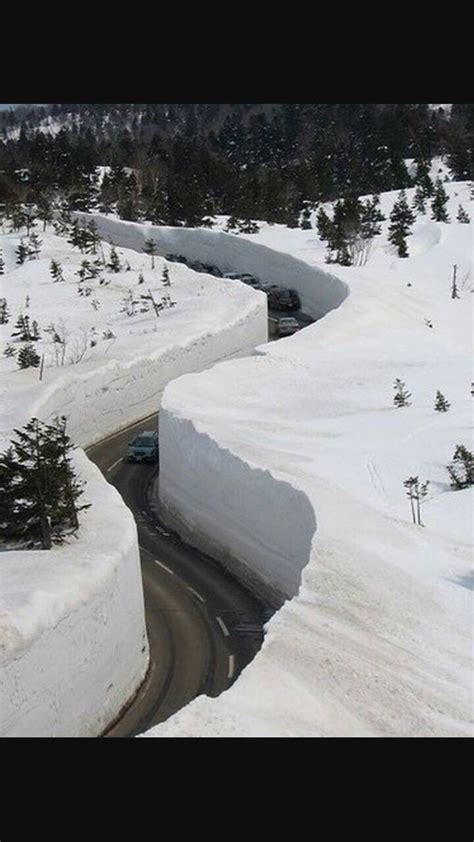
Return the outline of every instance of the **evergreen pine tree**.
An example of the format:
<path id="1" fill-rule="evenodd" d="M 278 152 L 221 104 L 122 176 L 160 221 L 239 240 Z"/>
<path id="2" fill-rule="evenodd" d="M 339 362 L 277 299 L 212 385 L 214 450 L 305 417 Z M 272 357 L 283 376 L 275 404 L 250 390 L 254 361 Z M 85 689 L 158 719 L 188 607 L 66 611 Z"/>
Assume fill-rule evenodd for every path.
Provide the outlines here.
<path id="1" fill-rule="evenodd" d="M 63 274 L 62 267 L 59 261 L 52 259 L 50 265 L 50 273 L 54 281 L 54 282 L 65 281 Z"/>
<path id="2" fill-rule="evenodd" d="M 413 202 L 413 206 L 414 210 L 421 214 L 425 214 L 426 212 L 425 195 L 423 190 L 419 184 L 415 191 Z"/>
<path id="3" fill-rule="evenodd" d="M 447 412 L 451 405 L 444 396 L 438 389 L 436 393 L 435 405 L 434 407 L 436 411 L 443 412 Z"/>
<path id="4" fill-rule="evenodd" d="M 42 549 L 50 549 L 53 541 L 58 543 L 64 539 L 64 535 L 76 531 L 79 525 L 78 512 L 90 505 L 77 506 L 77 501 L 82 492 L 82 483 L 78 482 L 69 455 L 72 446 L 66 432 L 66 418 L 55 418 L 53 424 L 47 425 L 34 418 L 21 430 L 14 430 L 19 440 L 13 440 L 8 451 L 0 456 L 0 486 L 3 493 L 1 497 L 0 540 L 26 540 L 33 546 L 40 544 Z"/>
<path id="5" fill-rule="evenodd" d="M 37 321 L 33 320 L 31 327 L 31 340 L 36 341 L 37 341 L 41 338 Z"/>
<path id="6" fill-rule="evenodd" d="M 408 406 L 412 403 L 408 400 L 411 396 L 411 393 L 409 393 L 404 382 L 397 378 L 395 382 L 393 387 L 395 391 L 394 399 L 394 403 L 398 408 Z"/>
<path id="7" fill-rule="evenodd" d="M 14 327 L 14 330 L 11 335 L 13 337 L 19 337 L 19 340 L 29 342 L 31 339 L 31 333 L 29 321 L 29 317 L 27 314 L 26 316 L 20 315 Z"/>
<path id="8" fill-rule="evenodd" d="M 428 491 L 429 481 L 422 483 L 419 482 L 419 476 L 414 477 L 409 477 L 403 484 L 407 490 L 407 495 L 410 500 L 413 523 L 423 526 L 421 515 L 421 502 L 427 495 Z"/>
<path id="9" fill-rule="evenodd" d="M 434 192 L 434 186 L 430 176 L 430 160 L 419 159 L 417 166 L 417 170 L 415 178 L 415 183 L 420 190 L 424 198 L 430 198 Z"/>
<path id="10" fill-rule="evenodd" d="M 462 206 L 463 205 L 459 204 L 457 216 L 456 218 L 458 222 L 466 224 L 470 223 L 470 217 L 469 215 Z"/>
<path id="11" fill-rule="evenodd" d="M 34 231 L 29 237 L 28 246 L 28 251 L 29 259 L 34 259 L 38 257 L 41 249 L 42 242 Z"/>
<path id="12" fill-rule="evenodd" d="M 80 247 L 81 241 L 81 236 L 80 231 L 79 224 L 77 219 L 75 219 L 72 224 L 69 230 L 69 237 L 67 241 L 74 247 Z"/>
<path id="13" fill-rule="evenodd" d="M 440 178 L 438 177 L 435 184 L 435 190 L 433 200 L 431 205 L 432 213 L 432 219 L 438 222 L 443 222 L 447 223 L 450 221 L 446 206 L 448 201 L 448 196 Z"/>
<path id="14" fill-rule="evenodd" d="M 457 265 L 453 265 L 453 274 L 451 290 L 451 298 L 454 299 L 459 299 L 459 297 L 456 279 L 457 273 Z"/>
<path id="15" fill-rule="evenodd" d="M 0 325 L 7 324 L 9 320 L 10 316 L 7 305 L 7 298 L 0 298 Z"/>
<path id="16" fill-rule="evenodd" d="M 474 455 L 463 445 L 457 445 L 454 454 L 451 465 L 447 466 L 447 470 L 451 478 L 451 487 L 458 489 L 463 489 L 468 487 L 474 485 Z"/>
<path id="17" fill-rule="evenodd" d="M 87 241 L 88 249 L 92 254 L 96 254 L 97 250 L 100 245 L 101 241 L 97 226 L 93 219 L 87 223 Z"/>
<path id="18" fill-rule="evenodd" d="M 388 239 L 397 249 L 398 257 L 408 257 L 408 252 L 406 238 L 410 233 L 411 226 L 415 220 L 415 216 L 408 206 L 405 190 L 401 190 L 398 199 L 394 204 L 390 216 L 389 234 Z"/>
<path id="19" fill-rule="evenodd" d="M 121 270 L 121 266 L 119 257 L 116 250 L 112 244 L 109 259 L 107 266 L 111 269 L 112 272 L 117 273 Z"/>
<path id="20" fill-rule="evenodd" d="M 251 234 L 256 233 L 260 230 L 258 224 L 253 221 L 249 218 L 245 218 L 240 225 L 240 232 L 242 233 Z"/>
<path id="21" fill-rule="evenodd" d="M 3 258 L 2 251 L 0 248 L 0 275 L 2 275 L 4 274 L 4 270 L 5 264 Z"/>
<path id="22" fill-rule="evenodd" d="M 301 221 L 300 226 L 302 230 L 308 230 L 312 228 L 311 221 L 310 222 L 311 212 L 310 207 L 306 205 L 303 209 L 301 217 Z"/>
<path id="23" fill-rule="evenodd" d="M 143 250 L 146 254 L 150 255 L 151 259 L 151 268 L 154 269 L 155 267 L 155 256 L 157 248 L 154 240 L 149 239 L 145 241 Z"/>
<path id="24" fill-rule="evenodd" d="M 17 260 L 17 264 L 23 264 L 28 256 L 28 248 L 21 239 L 16 249 Z"/>
<path id="25" fill-rule="evenodd" d="M 380 223 L 386 220 L 386 218 L 380 209 L 380 199 L 378 195 L 373 195 L 371 199 L 362 204 L 360 212 L 360 234 L 363 239 L 371 239 L 375 236 L 380 235 L 381 231 Z"/>
<path id="26" fill-rule="evenodd" d="M 168 267 L 166 265 L 163 269 L 162 276 L 162 280 L 163 286 L 167 287 L 171 286 L 171 281 Z"/>
<path id="27" fill-rule="evenodd" d="M 232 231 L 238 228 L 240 224 L 240 221 L 237 216 L 231 215 L 228 219 L 225 230 L 228 231 Z"/>
<path id="28" fill-rule="evenodd" d="M 324 241 L 329 240 L 332 234 L 333 224 L 330 218 L 323 208 L 320 208 L 317 215 L 317 228 L 320 239 Z"/>
<path id="29" fill-rule="evenodd" d="M 18 354 L 18 364 L 21 369 L 25 369 L 29 367 L 39 367 L 40 363 L 40 358 L 31 344 L 27 344 L 21 348 Z"/>

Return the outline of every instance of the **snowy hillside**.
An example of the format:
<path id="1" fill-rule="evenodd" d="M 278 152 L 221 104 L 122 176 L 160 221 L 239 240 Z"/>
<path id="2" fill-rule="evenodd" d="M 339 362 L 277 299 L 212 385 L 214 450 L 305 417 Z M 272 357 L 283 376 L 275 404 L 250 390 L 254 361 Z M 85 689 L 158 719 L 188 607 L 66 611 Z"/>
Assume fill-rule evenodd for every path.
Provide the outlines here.
<path id="1" fill-rule="evenodd" d="M 407 241 L 410 257 L 401 260 L 387 241 L 387 220 L 363 267 L 327 266 L 350 287 L 350 296 L 318 322 L 290 338 L 260 347 L 260 356 L 223 363 L 199 375 L 187 375 L 168 385 L 163 396 L 160 444 L 166 456 L 160 481 L 160 495 L 204 543 L 209 522 L 220 524 L 218 551 L 239 557 L 239 534 L 251 533 L 255 550 L 253 562 L 257 576 L 284 521 L 294 563 L 304 567 L 300 592 L 271 619 L 263 649 L 231 689 L 216 700 L 201 697 L 147 735 L 291 736 L 362 735 L 416 736 L 468 735 L 472 710 L 471 598 L 472 489 L 452 490 L 446 468 L 458 443 L 472 450 L 472 378 L 473 226 L 455 221 L 459 203 L 474 218 L 469 184 L 448 183 L 450 224 L 433 222 L 428 214 L 419 216 Z M 260 233 L 247 238 L 325 269 L 325 248 L 315 231 L 263 225 Z M 422 508 L 423 527 L 414 525 L 403 481 L 413 475 L 430 482 Z M 294 503 L 288 494 L 286 512 L 275 521 L 272 504 L 276 481 L 295 488 Z M 398 408 L 393 404 L 395 378 L 403 380 L 411 393 L 410 406 Z M 437 389 L 452 404 L 446 413 L 434 410 Z M 387 218 L 398 193 L 381 196 L 381 207 Z M 192 490 L 175 482 L 176 475 L 188 476 L 193 468 Z M 450 297 L 454 264 L 457 268 L 458 299 Z M 315 530 L 309 552 L 306 530 Z M 298 491 L 309 503 L 306 515 Z"/>

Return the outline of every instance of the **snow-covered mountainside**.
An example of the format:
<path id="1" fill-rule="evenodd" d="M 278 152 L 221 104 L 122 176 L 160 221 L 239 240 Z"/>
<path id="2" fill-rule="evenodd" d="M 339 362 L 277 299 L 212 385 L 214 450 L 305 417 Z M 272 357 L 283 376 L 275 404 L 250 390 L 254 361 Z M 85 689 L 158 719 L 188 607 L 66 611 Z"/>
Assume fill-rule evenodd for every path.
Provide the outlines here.
<path id="1" fill-rule="evenodd" d="M 68 432 L 74 442 L 83 447 L 157 410 L 163 387 L 170 379 L 190 370 L 199 370 L 216 360 L 249 351 L 268 336 L 265 297 L 243 286 L 200 275 L 183 266 L 169 264 L 170 287 L 162 283 L 163 260 L 157 257 L 152 271 L 150 256 L 119 248 L 120 272 L 102 267 L 98 277 L 81 282 L 77 274 L 84 259 L 92 263 L 95 256 L 83 254 L 49 230 L 38 233 L 43 242 L 39 258 L 16 264 L 19 241 L 28 242 L 24 231 L 0 235 L 5 267 L 0 296 L 6 299 L 9 321 L 0 326 L 3 352 L 10 345 L 15 354 L 0 357 L 0 386 L 2 394 L 0 449 L 5 450 L 14 432 L 34 416 L 45 422 L 62 413 L 68 417 Z M 136 691 L 147 668 L 148 657 L 136 528 L 132 516 L 117 493 L 80 450 L 73 457 L 78 476 L 86 482 L 84 500 L 93 506 L 80 516 L 81 528 L 77 537 L 47 552 L 16 549 L 1 553 L 0 644 L 0 733 L 5 736 L 94 736 L 102 732 Z M 28 316 L 32 333 L 37 330 L 40 338 L 31 343 L 44 362 L 42 380 L 39 367 L 18 368 L 18 351 L 27 344 L 16 337 L 18 316 Z M 147 296 L 150 290 L 157 305 L 167 293 L 174 304 L 156 312 Z M 49 271 L 52 259 L 61 265 L 64 281 L 54 281 Z M 104 242 L 97 251 L 109 258 L 111 247 Z"/>
<path id="2" fill-rule="evenodd" d="M 472 489 L 452 490 L 446 468 L 458 443 L 472 450 L 472 350 L 473 226 L 455 221 L 459 203 L 473 218 L 469 184 L 448 183 L 450 225 L 419 215 L 407 242 L 410 256 L 401 260 L 387 241 L 387 221 L 374 241 L 366 266 L 329 268 L 351 289 L 348 297 L 316 323 L 290 338 L 260 347 L 258 356 L 223 363 L 201 374 L 183 376 L 167 386 L 162 400 L 160 496 L 199 543 L 214 542 L 214 550 L 232 560 L 242 550 L 242 535 L 251 534 L 253 557 L 243 560 L 263 580 L 273 535 L 279 542 L 283 533 L 289 552 L 280 560 L 302 570 L 300 591 L 270 621 L 263 649 L 230 690 L 216 700 L 200 697 L 146 736 L 309 736 L 374 735 L 407 736 L 469 735 L 472 711 L 471 610 Z M 264 225 L 258 235 L 245 238 L 289 254 L 311 265 L 324 267 L 325 246 L 314 231 Z M 423 527 L 413 524 L 404 481 L 413 475 L 430 482 L 422 508 Z M 394 379 L 401 378 L 411 393 L 410 406 L 394 406 Z M 452 404 L 445 414 L 434 410 L 437 389 Z M 398 194 L 383 194 L 381 209 L 387 217 Z M 460 298 L 450 297 L 454 264 Z M 295 491 L 279 497 L 278 482 Z M 192 483 L 176 483 L 176 475 L 192 477 Z M 208 524 L 219 524 L 218 542 Z M 247 272 L 256 271 L 249 254 Z M 297 278 L 288 278 L 288 286 L 298 286 Z"/>

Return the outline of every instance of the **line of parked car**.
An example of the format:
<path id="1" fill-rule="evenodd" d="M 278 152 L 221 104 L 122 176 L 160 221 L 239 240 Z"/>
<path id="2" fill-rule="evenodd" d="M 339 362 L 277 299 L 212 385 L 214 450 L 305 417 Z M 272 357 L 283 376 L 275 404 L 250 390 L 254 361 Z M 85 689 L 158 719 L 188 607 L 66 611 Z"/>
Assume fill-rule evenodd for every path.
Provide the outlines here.
<path id="1" fill-rule="evenodd" d="M 183 263 L 195 271 L 210 274 L 217 277 L 234 280 L 238 280 L 258 290 L 265 292 L 267 296 L 269 310 L 288 312 L 299 310 L 302 305 L 297 291 L 293 289 L 281 287 L 277 285 L 263 282 L 250 273 L 238 273 L 234 272 L 224 273 L 213 265 L 194 260 L 190 260 L 181 255 L 173 254 L 167 254 L 166 261 Z M 279 319 L 271 318 L 271 330 L 278 335 L 289 335 L 299 330 L 301 326 L 296 319 L 289 317 Z"/>

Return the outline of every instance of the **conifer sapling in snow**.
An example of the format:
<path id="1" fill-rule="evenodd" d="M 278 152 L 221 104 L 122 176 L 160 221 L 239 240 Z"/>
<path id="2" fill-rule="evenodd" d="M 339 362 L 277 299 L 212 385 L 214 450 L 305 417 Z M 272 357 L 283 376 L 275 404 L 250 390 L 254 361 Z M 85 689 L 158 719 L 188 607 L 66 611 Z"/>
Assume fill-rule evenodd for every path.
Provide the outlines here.
<path id="1" fill-rule="evenodd" d="M 409 477 L 403 484 L 407 491 L 407 496 L 409 497 L 413 522 L 415 524 L 423 526 L 421 515 L 421 502 L 427 495 L 428 491 L 429 481 L 422 483 L 419 482 L 419 476 L 414 477 Z"/>
<path id="2" fill-rule="evenodd" d="M 2 254 L 2 250 L 0 248 L 0 275 L 3 275 L 4 273 L 4 269 L 5 265 Z"/>
<path id="3" fill-rule="evenodd" d="M 28 255 L 28 248 L 21 239 L 16 249 L 17 260 L 16 262 L 20 265 L 24 263 Z"/>
<path id="4" fill-rule="evenodd" d="M 416 188 L 413 200 L 413 207 L 415 211 L 422 214 L 426 214 L 425 193 L 420 185 Z"/>
<path id="5" fill-rule="evenodd" d="M 138 284 L 142 284 L 146 281 L 145 280 L 144 276 L 142 272 L 141 271 L 139 274 L 138 280 Z"/>
<path id="6" fill-rule="evenodd" d="M 169 273 L 169 269 L 166 265 L 163 269 L 162 276 L 162 280 L 163 286 L 167 287 L 171 286 L 171 282 Z"/>
<path id="7" fill-rule="evenodd" d="M 13 337 L 18 337 L 22 341 L 31 341 L 31 331 L 29 321 L 29 317 L 27 314 L 26 316 L 20 315 L 14 327 L 14 330 L 11 335 Z"/>
<path id="8" fill-rule="evenodd" d="M 444 396 L 438 389 L 436 393 L 435 405 L 434 407 L 436 411 L 443 412 L 447 412 L 451 405 Z"/>
<path id="9" fill-rule="evenodd" d="M 4 351 L 4 356 L 9 357 L 15 356 L 16 355 L 16 351 L 14 347 L 14 346 L 9 343 L 7 343 L 7 344 Z"/>
<path id="10" fill-rule="evenodd" d="M 300 226 L 302 230 L 308 230 L 312 228 L 310 219 L 311 213 L 310 208 L 307 206 L 303 208 L 301 217 L 301 221 Z"/>
<path id="11" fill-rule="evenodd" d="M 145 241 L 144 249 L 143 249 L 146 254 L 150 255 L 151 259 L 151 268 L 154 269 L 155 265 L 156 244 L 153 239 L 149 239 Z"/>
<path id="12" fill-rule="evenodd" d="M 7 305 L 7 298 L 0 298 L 0 325 L 7 324 L 9 320 L 10 316 Z"/>
<path id="13" fill-rule="evenodd" d="M 19 367 L 22 369 L 25 369 L 31 367 L 39 367 L 40 363 L 40 358 L 31 344 L 27 344 L 20 349 L 17 359 Z"/>
<path id="14" fill-rule="evenodd" d="M 33 259 L 38 258 L 41 248 L 42 242 L 38 236 L 34 231 L 29 237 L 28 247 L 28 251 L 29 259 Z"/>
<path id="15" fill-rule="evenodd" d="M 466 224 L 470 223 L 470 219 L 469 215 L 462 206 L 463 205 L 459 204 L 457 216 L 456 218 L 458 222 L 465 224 Z"/>
<path id="16" fill-rule="evenodd" d="M 433 200 L 431 205 L 432 213 L 432 219 L 438 222 L 443 222 L 447 223 L 450 221 L 446 206 L 448 201 L 448 196 L 439 176 L 436 181 Z"/>
<path id="17" fill-rule="evenodd" d="M 37 321 L 33 320 L 31 327 L 31 338 L 33 341 L 37 341 L 41 338 L 40 335 Z"/>
<path id="18" fill-rule="evenodd" d="M 404 382 L 397 378 L 395 382 L 393 387 L 395 391 L 394 400 L 393 398 L 394 404 L 398 407 L 405 407 L 411 405 L 409 398 L 411 397 L 411 393 L 407 390 Z"/>
<path id="19" fill-rule="evenodd" d="M 323 208 L 320 208 L 317 215 L 317 228 L 320 239 L 324 241 L 329 239 L 331 235 L 333 227 L 333 223 Z"/>
<path id="20" fill-rule="evenodd" d="M 454 299 L 459 299 L 459 297 L 456 279 L 457 273 L 457 265 L 453 265 L 453 274 L 451 290 L 451 298 Z"/>
<path id="21" fill-rule="evenodd" d="M 13 440 L 8 451 L 0 456 L 0 484 L 2 488 L 0 527 L 0 540 L 27 540 L 31 548 L 39 545 L 42 549 L 50 549 L 53 542 L 62 542 L 67 534 L 71 534 L 79 528 L 78 511 L 89 508 L 89 504 L 79 506 L 77 502 L 82 493 L 83 483 L 78 481 L 69 456 L 72 446 L 66 432 L 66 418 L 55 418 L 53 424 L 45 424 L 34 418 L 21 430 L 14 430 L 18 440 Z"/>
<path id="22" fill-rule="evenodd" d="M 259 228 L 258 224 L 253 221 L 247 217 L 242 222 L 240 225 L 240 232 L 249 234 L 258 233 L 260 229 Z"/>
<path id="23" fill-rule="evenodd" d="M 114 273 L 118 273 L 121 268 L 120 260 L 116 250 L 112 244 L 109 259 L 108 266 Z"/>
<path id="24" fill-rule="evenodd" d="M 225 230 L 227 231 L 231 231 L 237 229 L 240 223 L 238 218 L 236 216 L 232 215 L 228 219 Z"/>
<path id="25" fill-rule="evenodd" d="M 474 455 L 463 445 L 457 445 L 454 454 L 452 463 L 446 467 L 451 479 L 451 487 L 458 490 L 474 485 Z"/>
<path id="26" fill-rule="evenodd" d="M 50 273 L 54 281 L 54 282 L 65 281 L 61 264 L 57 260 L 52 259 L 50 265 Z"/>
<path id="27" fill-rule="evenodd" d="M 408 206 L 405 191 L 400 191 L 398 201 L 394 203 L 390 216 L 389 234 L 388 239 L 397 249 L 397 253 L 399 257 L 409 257 L 406 241 L 406 237 L 410 234 L 411 226 L 415 220 L 415 216 Z"/>

